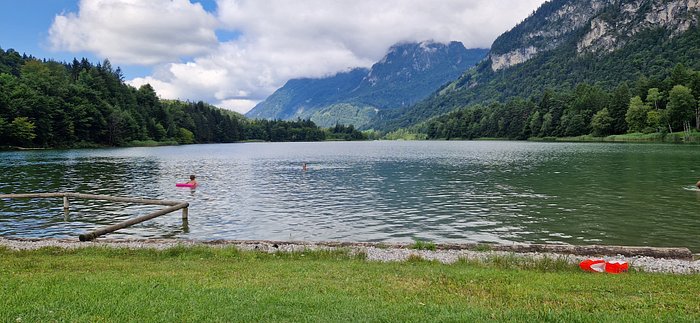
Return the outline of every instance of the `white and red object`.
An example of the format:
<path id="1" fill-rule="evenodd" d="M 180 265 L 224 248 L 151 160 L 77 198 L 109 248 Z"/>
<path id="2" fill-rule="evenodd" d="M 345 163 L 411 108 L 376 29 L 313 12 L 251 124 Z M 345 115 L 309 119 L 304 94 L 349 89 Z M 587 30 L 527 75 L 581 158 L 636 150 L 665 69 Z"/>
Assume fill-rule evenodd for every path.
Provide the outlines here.
<path id="1" fill-rule="evenodd" d="M 627 262 L 619 260 L 606 261 L 603 259 L 587 259 L 582 261 L 579 265 L 580 268 L 585 271 L 600 273 L 604 272 L 614 274 L 625 272 L 629 269 L 629 265 Z"/>
<path id="2" fill-rule="evenodd" d="M 609 273 L 616 274 L 620 273 L 625 272 L 629 269 L 629 265 L 627 262 L 619 260 L 613 260 L 615 261 L 610 261 L 606 262 L 605 269 L 606 272 Z"/>

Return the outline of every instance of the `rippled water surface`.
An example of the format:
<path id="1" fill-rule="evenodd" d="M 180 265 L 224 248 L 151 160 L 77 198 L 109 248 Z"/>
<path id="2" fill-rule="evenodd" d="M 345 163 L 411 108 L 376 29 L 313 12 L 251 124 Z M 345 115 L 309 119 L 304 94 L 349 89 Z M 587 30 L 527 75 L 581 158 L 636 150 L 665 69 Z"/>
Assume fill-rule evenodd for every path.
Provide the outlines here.
<path id="1" fill-rule="evenodd" d="M 409 241 L 423 239 L 439 242 L 511 242 L 685 246 L 700 252 L 700 193 L 690 188 L 700 177 L 700 146 L 544 143 L 483 141 L 469 142 L 374 142 L 254 143 L 87 150 L 0 152 L 0 193 L 13 193 L 66 191 L 124 196 L 184 200 L 191 202 L 189 222 L 183 225 L 178 212 L 108 235 L 112 238 L 146 237 L 192 239 L 244 239 L 378 241 Z M 61 199 L 7 200 L 0 200 L 0 235 L 15 237 L 72 237 L 92 229 L 153 211 L 159 207 L 86 200 L 72 201 L 70 214 L 64 216 Z M 196 174 L 201 185 L 196 189 L 176 188 L 174 184 L 186 180 L 190 173 Z M 302 171 L 304 161 L 310 169 Z"/>

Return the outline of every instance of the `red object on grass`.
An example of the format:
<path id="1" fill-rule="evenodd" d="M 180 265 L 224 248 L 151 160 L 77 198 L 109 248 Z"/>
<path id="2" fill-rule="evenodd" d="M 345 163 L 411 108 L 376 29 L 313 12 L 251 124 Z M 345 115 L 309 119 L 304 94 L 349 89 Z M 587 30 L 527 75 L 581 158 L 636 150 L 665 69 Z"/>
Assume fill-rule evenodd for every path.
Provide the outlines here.
<path id="1" fill-rule="evenodd" d="M 628 263 L 624 261 L 617 260 L 615 261 L 611 261 L 607 262 L 605 266 L 605 270 L 607 273 L 616 274 L 620 273 L 625 272 L 629 269 L 629 265 Z"/>
<path id="2" fill-rule="evenodd" d="M 586 259 L 579 264 L 579 266 L 582 270 L 592 272 L 605 272 L 606 263 L 604 259 Z"/>
<path id="3" fill-rule="evenodd" d="M 627 262 L 619 260 L 607 261 L 603 259 L 587 259 L 580 262 L 579 266 L 582 270 L 592 272 L 601 273 L 605 272 L 613 274 L 617 274 L 625 272 L 629 269 L 629 265 Z"/>

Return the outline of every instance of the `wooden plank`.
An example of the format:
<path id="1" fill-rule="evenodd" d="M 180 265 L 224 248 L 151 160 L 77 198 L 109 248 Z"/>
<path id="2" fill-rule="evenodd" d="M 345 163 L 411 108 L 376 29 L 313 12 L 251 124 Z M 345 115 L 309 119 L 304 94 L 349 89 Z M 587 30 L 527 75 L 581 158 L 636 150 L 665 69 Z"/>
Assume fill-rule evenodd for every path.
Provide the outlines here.
<path id="1" fill-rule="evenodd" d="M 20 194 L 0 194 L 0 198 L 54 198 L 58 198 L 63 197 L 67 194 L 65 193 L 24 193 Z"/>
<path id="2" fill-rule="evenodd" d="M 58 198 L 69 197 L 86 199 L 105 200 L 119 202 L 135 203 L 157 205 L 173 206 L 182 203 L 181 201 L 176 201 L 162 200 L 138 198 L 117 197 L 105 195 L 87 194 L 66 192 L 64 193 L 33 193 L 11 194 L 0 194 L 0 198 Z"/>
<path id="3" fill-rule="evenodd" d="M 119 202 L 136 203 L 156 205 L 161 205 L 172 206 L 184 203 L 181 201 L 156 200 L 154 199 L 132 198 L 122 197 L 117 197 L 105 195 L 86 194 L 80 193 L 64 193 L 66 196 L 78 198 L 87 199 L 105 200 Z"/>
<path id="4" fill-rule="evenodd" d="M 172 206 L 168 207 L 158 211 L 145 215 L 138 217 L 133 218 L 116 224 L 101 228 L 89 233 L 79 235 L 80 241 L 90 241 L 102 235 L 146 221 L 154 218 L 160 216 L 182 209 L 189 207 L 189 203 L 185 202 Z"/>

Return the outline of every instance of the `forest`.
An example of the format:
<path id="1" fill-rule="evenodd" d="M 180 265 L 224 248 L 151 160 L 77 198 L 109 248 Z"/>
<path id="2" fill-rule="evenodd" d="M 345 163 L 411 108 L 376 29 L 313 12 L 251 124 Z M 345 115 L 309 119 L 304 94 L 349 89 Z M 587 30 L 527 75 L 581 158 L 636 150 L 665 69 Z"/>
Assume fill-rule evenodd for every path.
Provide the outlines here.
<path id="1" fill-rule="evenodd" d="M 0 49 L 0 147 L 33 147 L 37 148 L 118 146 L 152 144 L 179 144 L 236 142 L 248 140 L 271 141 L 315 141 L 332 139 L 345 140 L 357 140 L 366 139 L 365 135 L 353 128 L 339 125 L 329 129 L 322 129 L 309 120 L 284 121 L 250 120 L 237 113 L 221 109 L 202 102 L 186 102 L 160 99 L 150 85 L 144 85 L 137 89 L 125 83 L 120 67 L 114 69 L 109 60 L 94 64 L 83 58 L 69 63 L 43 60 L 14 51 Z"/>
<path id="2" fill-rule="evenodd" d="M 483 137 L 522 139 L 534 137 L 571 137 L 585 135 L 600 137 L 611 135 L 631 133 L 655 133 L 688 132 L 692 129 L 700 130 L 700 72 L 678 64 L 655 77 L 640 77 L 633 85 L 623 82 L 611 90 L 605 90 L 601 85 L 583 83 L 570 90 L 544 90 L 539 97 L 509 99 L 506 103 L 494 102 L 486 105 L 478 104 L 467 106 L 425 122 L 414 128 L 417 132 L 425 135 L 429 139 L 469 139 Z"/>

